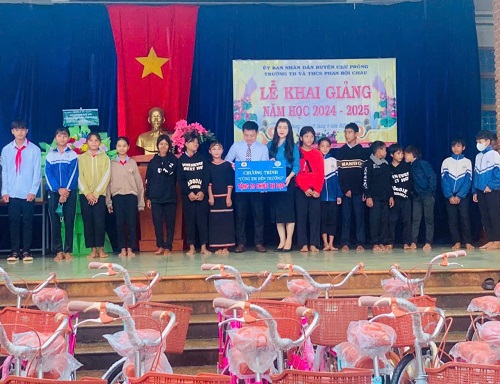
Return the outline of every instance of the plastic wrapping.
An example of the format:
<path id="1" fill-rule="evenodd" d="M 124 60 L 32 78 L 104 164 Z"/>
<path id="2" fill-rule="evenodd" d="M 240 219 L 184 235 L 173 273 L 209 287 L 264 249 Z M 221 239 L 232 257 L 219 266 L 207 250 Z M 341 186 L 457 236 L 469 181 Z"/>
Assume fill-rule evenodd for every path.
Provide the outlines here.
<path id="1" fill-rule="evenodd" d="M 473 312 L 482 312 L 486 314 L 491 317 L 500 316 L 500 298 L 493 296 L 483 296 L 481 297 L 477 297 L 472 299 L 466 311 Z"/>
<path id="2" fill-rule="evenodd" d="M 232 343 L 232 347 L 229 352 L 229 365 L 231 373 L 242 379 L 248 379 L 249 370 L 254 373 L 259 373 L 263 374 L 269 372 L 277 355 L 277 349 L 271 342 L 268 329 L 264 326 L 248 326 L 239 329 L 227 331 Z"/>
<path id="3" fill-rule="evenodd" d="M 152 344 L 162 335 L 158 330 L 148 329 L 140 329 L 136 331 L 139 339 L 145 343 L 145 347 L 141 348 L 144 359 L 144 366 L 147 371 L 152 370 L 163 373 L 172 373 L 172 368 L 164 353 L 166 348 L 166 339 L 160 345 Z M 124 331 L 120 331 L 112 335 L 108 334 L 102 336 L 107 339 L 113 350 L 121 356 L 127 358 L 125 363 L 123 372 L 128 373 L 132 369 L 134 369 L 134 364 L 135 350 L 130 341 L 126 332 Z"/>
<path id="4" fill-rule="evenodd" d="M 114 289 L 114 291 L 121 300 L 127 305 L 133 305 L 133 294 L 126 285 L 122 285 Z M 140 302 L 149 301 L 152 296 L 152 292 L 149 288 L 149 290 L 143 291 L 135 294 L 136 296 L 136 302 Z M 145 288 L 147 285 L 140 283 L 134 283 L 133 286 L 139 288 Z"/>
<path id="5" fill-rule="evenodd" d="M 239 284 L 235 280 L 225 279 L 220 280 L 215 280 L 214 283 L 215 288 L 219 294 L 226 298 L 234 300 L 241 301 L 247 300 L 247 296 Z"/>
<path id="6" fill-rule="evenodd" d="M 299 304 L 303 305 L 305 303 L 298 301 L 300 300 L 296 297 L 292 295 L 287 297 L 286 297 L 281 301 L 288 303 L 295 304 Z"/>
<path id="7" fill-rule="evenodd" d="M 500 282 L 498 283 L 497 283 L 494 289 L 494 292 L 497 297 L 500 297 Z"/>
<path id="8" fill-rule="evenodd" d="M 366 320 L 362 320 L 358 321 L 354 321 L 350 323 L 347 332 L 348 341 L 358 349 L 362 355 L 368 356 L 372 358 L 376 356 L 381 357 L 385 355 L 392 347 L 396 339 L 396 333 L 392 327 L 381 323 L 373 322 L 371 323 Z"/>
<path id="9" fill-rule="evenodd" d="M 499 359 L 498 352 L 492 349 L 489 344 L 483 341 L 469 341 L 465 342 L 460 342 L 454 345 L 450 351 L 450 355 L 457 359 L 461 360 L 461 361 L 473 364 L 492 365 L 497 364 Z"/>
<path id="10" fill-rule="evenodd" d="M 391 279 L 386 279 L 381 281 L 381 285 L 384 291 L 388 296 L 398 298 L 402 298 L 407 299 L 414 296 L 417 291 L 417 287 L 413 284 L 409 284 L 398 279 L 394 278 L 389 278 Z"/>
<path id="11" fill-rule="evenodd" d="M 477 324 L 477 327 L 480 339 L 495 348 L 500 348 L 500 321 L 489 321 L 483 324 Z"/>
<path id="12" fill-rule="evenodd" d="M 34 293 L 32 296 L 33 303 L 41 310 L 51 312 L 68 313 L 67 306 L 68 301 L 68 297 L 66 291 L 57 287 L 53 287 L 49 288 L 44 288 L 37 293 Z"/>
<path id="13" fill-rule="evenodd" d="M 60 335 L 55 340 L 42 354 L 43 362 L 43 371 L 46 376 L 52 378 L 66 380 L 70 380 L 71 372 L 76 370 L 82 366 L 72 355 L 67 352 L 66 344 L 64 336 Z M 39 355 L 40 348 L 52 335 L 52 333 L 39 333 L 32 331 L 27 332 L 12 334 L 12 340 L 15 345 L 27 346 L 33 348 L 33 352 L 25 357 L 29 362 L 27 375 L 31 377 L 37 375 L 37 364 L 31 364 Z"/>
<path id="14" fill-rule="evenodd" d="M 287 282 L 287 287 L 290 292 L 295 296 L 300 304 L 304 304 L 307 299 L 314 299 L 319 297 L 321 291 L 317 289 L 304 279 L 292 279 Z"/>
<path id="15" fill-rule="evenodd" d="M 358 349 L 352 344 L 348 342 L 342 342 L 333 348 L 333 350 L 336 354 L 338 358 L 341 362 L 341 368 L 354 368 L 358 362 L 363 358 Z"/>

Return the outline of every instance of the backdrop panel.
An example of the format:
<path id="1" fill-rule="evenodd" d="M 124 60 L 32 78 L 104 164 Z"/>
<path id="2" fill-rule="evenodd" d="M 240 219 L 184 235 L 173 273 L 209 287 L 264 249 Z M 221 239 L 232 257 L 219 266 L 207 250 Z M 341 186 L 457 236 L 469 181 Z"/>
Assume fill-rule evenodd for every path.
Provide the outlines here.
<path id="1" fill-rule="evenodd" d="M 62 109 L 81 108 L 99 108 L 100 131 L 107 131 L 112 138 L 116 136 L 117 129 L 116 116 L 116 54 L 106 6 L 94 5 L 63 5 L 41 6 L 19 5 L 0 5 L 0 85 L 0 142 L 2 146 L 13 139 L 9 129 L 12 119 L 23 118 L 27 120 L 30 131 L 28 136 L 35 143 L 42 141 L 51 142 L 56 127 L 62 126 Z"/>

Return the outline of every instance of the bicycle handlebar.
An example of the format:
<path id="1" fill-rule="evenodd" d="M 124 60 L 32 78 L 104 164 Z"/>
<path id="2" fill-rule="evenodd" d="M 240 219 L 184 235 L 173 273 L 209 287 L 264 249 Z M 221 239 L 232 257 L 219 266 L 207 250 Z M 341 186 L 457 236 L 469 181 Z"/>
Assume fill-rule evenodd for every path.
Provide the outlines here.
<path id="1" fill-rule="evenodd" d="M 20 299 L 29 296 L 27 295 L 38 293 L 54 280 L 56 279 L 56 273 L 52 271 L 46 280 L 45 280 L 34 289 L 32 290 L 25 288 L 15 286 L 12 280 L 8 274 L 4 269 L 0 267 L 0 274 L 3 278 L 6 286 L 9 291 L 18 297 L 17 307 L 19 308 L 21 304 Z"/>
<path id="2" fill-rule="evenodd" d="M 252 295 L 261 291 L 272 281 L 272 273 L 267 271 L 261 272 L 256 275 L 260 277 L 263 275 L 267 277 L 260 287 L 256 287 L 250 286 L 244 283 L 240 273 L 237 269 L 231 266 L 222 264 L 202 264 L 201 269 L 204 270 L 220 270 L 222 274 L 217 274 L 211 275 L 206 278 L 206 281 L 216 278 L 224 277 L 226 273 L 234 276 L 235 280 L 248 297 Z"/>
<path id="3" fill-rule="evenodd" d="M 213 302 L 214 308 L 233 309 L 248 309 L 257 312 L 260 316 L 261 320 L 265 322 L 268 328 L 271 341 L 279 350 L 287 350 L 300 344 L 309 337 L 319 322 L 319 315 L 317 311 L 304 307 L 297 308 L 296 312 L 298 316 L 307 316 L 313 319 L 310 324 L 298 339 L 294 340 L 286 338 L 281 338 L 277 330 L 277 324 L 276 322 L 267 310 L 257 305 L 242 301 L 237 301 L 225 298 L 216 298 Z M 234 319 L 238 321 L 244 321 L 244 319 Z"/>
<path id="4" fill-rule="evenodd" d="M 390 273 L 393 277 L 398 279 L 409 285 L 421 286 L 421 293 L 423 296 L 422 289 L 422 285 L 427 281 L 431 274 L 432 269 L 438 260 L 443 259 L 443 261 L 439 264 L 442 266 L 449 266 L 448 258 L 457 258 L 466 256 L 466 251 L 462 250 L 457 251 L 449 252 L 438 255 L 432 258 L 430 262 L 425 275 L 421 278 L 417 278 L 411 279 L 401 273 L 398 265 L 393 264 L 390 269 Z"/>
<path id="5" fill-rule="evenodd" d="M 392 299 L 389 297 L 381 297 L 365 296 L 361 296 L 358 300 L 358 305 L 360 306 L 364 306 L 373 307 L 373 306 L 390 307 L 392 304 Z"/>
<path id="6" fill-rule="evenodd" d="M 327 291 L 338 288 L 342 287 L 350 278 L 354 274 L 360 270 L 362 271 L 364 267 L 364 263 L 360 262 L 353 268 L 349 272 L 342 281 L 336 284 L 326 283 L 319 283 L 315 281 L 312 277 L 304 268 L 297 265 L 289 264 L 285 264 L 281 263 L 277 264 L 277 268 L 283 270 L 287 269 L 297 273 L 301 274 L 307 282 L 309 282 L 312 286 L 318 290 L 323 290 Z"/>
<path id="7" fill-rule="evenodd" d="M 90 262 L 88 266 L 90 270 L 91 269 L 100 269 L 107 268 L 109 272 L 103 273 L 107 275 L 112 276 L 118 273 L 122 274 L 125 284 L 132 294 L 144 292 L 151 290 L 153 286 L 157 283 L 160 278 L 160 274 L 156 271 L 148 271 L 146 274 L 147 277 L 153 277 L 149 284 L 143 287 L 139 287 L 132 284 L 128 270 L 122 266 L 118 264 L 112 263 Z"/>

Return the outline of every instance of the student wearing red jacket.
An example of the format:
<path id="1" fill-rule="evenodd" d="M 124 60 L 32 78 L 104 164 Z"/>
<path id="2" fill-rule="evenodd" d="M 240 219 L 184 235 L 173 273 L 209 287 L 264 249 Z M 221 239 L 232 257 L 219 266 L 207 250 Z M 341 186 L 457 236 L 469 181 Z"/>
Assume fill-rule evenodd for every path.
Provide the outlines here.
<path id="1" fill-rule="evenodd" d="M 323 157 L 319 150 L 312 147 L 315 141 L 315 131 L 311 126 L 306 126 L 301 129 L 299 137 L 300 169 L 296 177 L 296 210 L 297 240 L 302 252 L 318 252 L 320 243 L 320 220 L 321 202 L 320 195 L 323 187 L 324 179 L 324 162 Z M 309 225 L 309 242 L 307 235 Z"/>

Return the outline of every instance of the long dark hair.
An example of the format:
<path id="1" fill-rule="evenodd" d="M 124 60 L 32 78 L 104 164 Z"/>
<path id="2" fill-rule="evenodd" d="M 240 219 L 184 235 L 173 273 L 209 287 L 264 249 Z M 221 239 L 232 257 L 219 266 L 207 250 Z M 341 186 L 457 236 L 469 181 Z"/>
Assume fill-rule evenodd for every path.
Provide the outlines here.
<path id="1" fill-rule="evenodd" d="M 291 123 L 288 119 L 284 118 L 280 118 L 276 123 L 273 137 L 271 145 L 269 151 L 269 158 L 275 158 L 277 153 L 279 140 L 278 131 L 278 125 L 283 122 L 287 124 L 288 128 L 288 132 L 285 140 L 285 144 L 284 151 L 286 160 L 291 164 L 295 163 L 294 162 L 293 151 L 295 146 L 292 127 Z"/>

